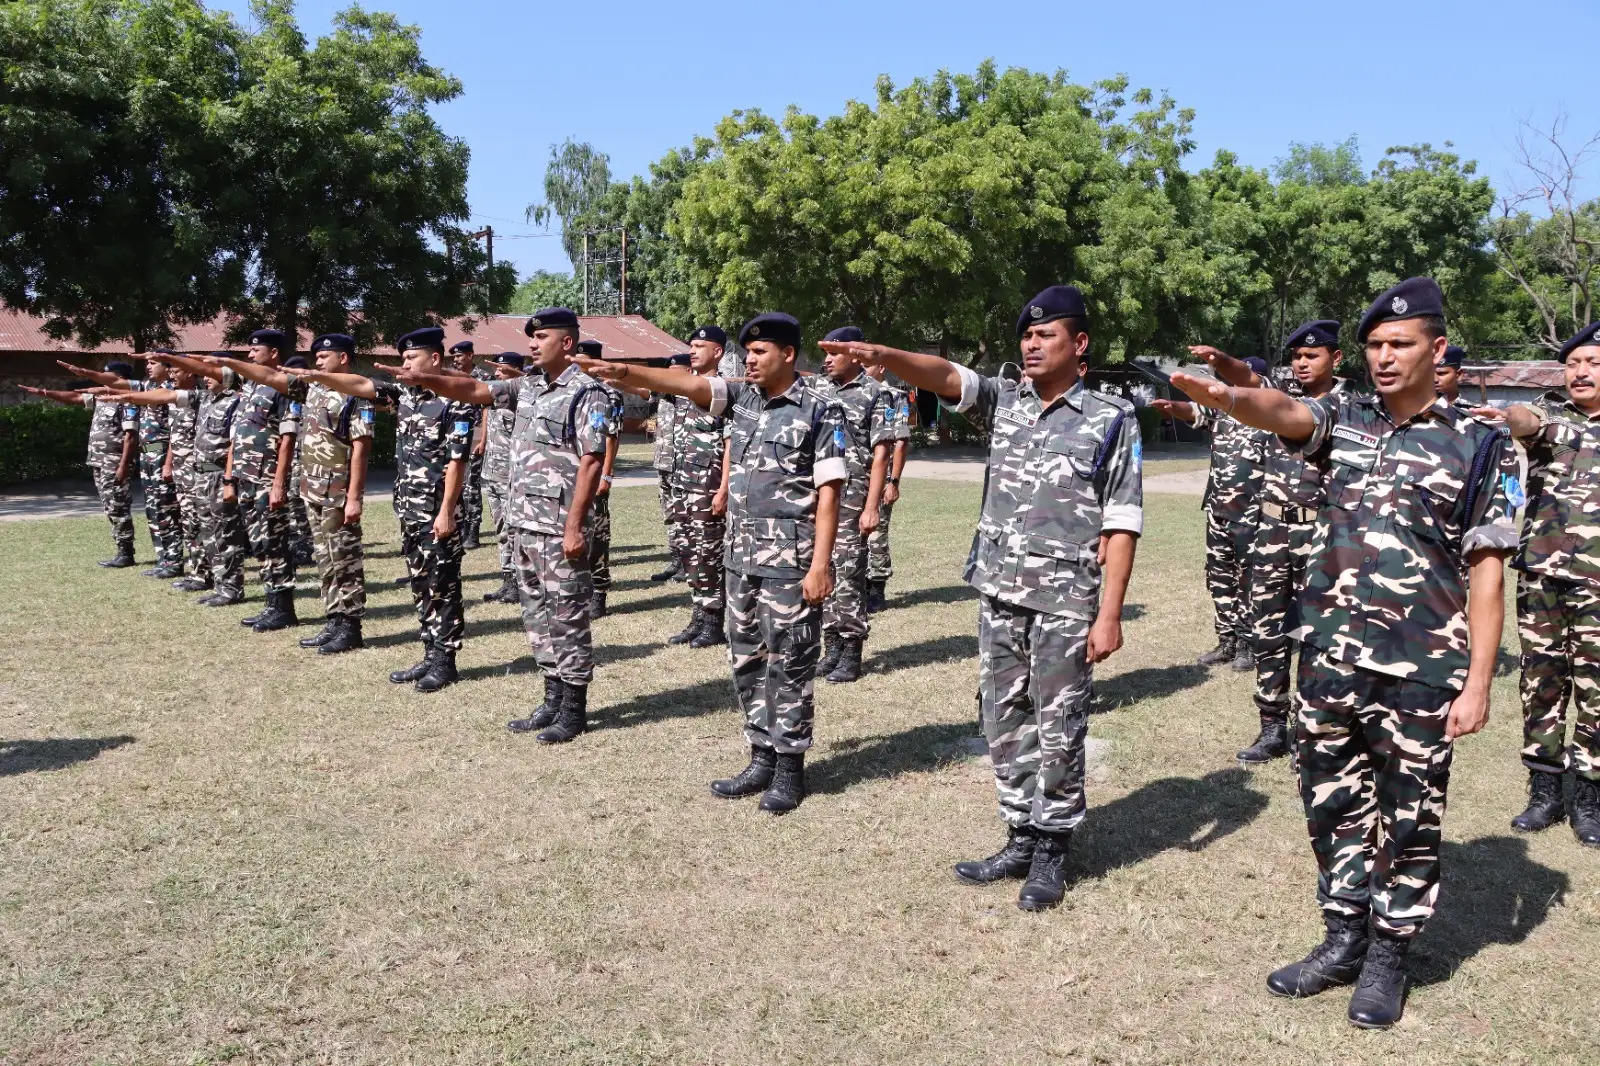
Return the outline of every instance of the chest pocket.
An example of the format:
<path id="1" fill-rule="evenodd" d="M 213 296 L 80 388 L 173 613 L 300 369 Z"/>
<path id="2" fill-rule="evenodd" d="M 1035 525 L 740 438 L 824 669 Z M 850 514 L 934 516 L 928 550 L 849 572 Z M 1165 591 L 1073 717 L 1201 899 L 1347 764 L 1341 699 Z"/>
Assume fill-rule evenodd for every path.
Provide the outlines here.
<path id="1" fill-rule="evenodd" d="M 444 441 L 448 432 L 448 402 L 442 398 L 435 396 L 422 401 L 414 409 L 416 418 L 425 425 L 431 427 L 427 432 L 427 436 L 419 435 L 425 440 L 431 436 L 431 444 L 438 445 Z"/>
<path id="2" fill-rule="evenodd" d="M 808 434 L 806 425 L 793 422 L 784 422 L 766 426 L 761 437 L 761 466 L 776 470 L 786 475 L 797 476 L 809 472 L 811 465 L 811 451 L 806 447 Z"/>
<path id="3" fill-rule="evenodd" d="M 1365 495 L 1368 478 L 1377 465 L 1379 451 L 1376 445 L 1368 446 L 1335 437 L 1330 453 L 1330 467 L 1328 479 L 1328 498 L 1338 507 L 1345 510 L 1356 510 L 1361 504 Z"/>

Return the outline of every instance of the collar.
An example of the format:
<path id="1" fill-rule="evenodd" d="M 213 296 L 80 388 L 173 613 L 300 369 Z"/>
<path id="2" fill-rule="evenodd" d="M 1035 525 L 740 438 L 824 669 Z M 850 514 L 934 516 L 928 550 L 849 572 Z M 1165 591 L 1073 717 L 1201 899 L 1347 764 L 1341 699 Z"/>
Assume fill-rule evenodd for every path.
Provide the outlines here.
<path id="1" fill-rule="evenodd" d="M 768 395 L 764 389 L 758 386 L 756 391 L 761 395 L 764 407 L 770 407 L 780 402 L 787 402 L 797 406 L 801 405 L 805 397 L 805 387 L 801 378 L 796 376 L 790 387 L 782 393 L 775 396 Z"/>
<path id="2" fill-rule="evenodd" d="M 1437 393 L 1433 402 L 1409 418 L 1401 422 L 1396 422 L 1379 394 L 1375 393 L 1359 397 L 1357 402 L 1373 407 L 1381 417 L 1396 429 L 1429 420 L 1435 421 L 1459 433 L 1462 429 L 1462 421 L 1471 417 L 1455 406 Z"/>
<path id="3" fill-rule="evenodd" d="M 547 374 L 543 375 L 546 391 L 550 391 L 569 383 L 573 377 L 583 372 L 576 363 L 569 363 L 567 367 L 553 380 L 549 378 Z"/>
<path id="4" fill-rule="evenodd" d="M 1086 391 L 1085 378 L 1081 376 L 1069 389 L 1050 404 L 1044 404 L 1037 391 L 1032 380 L 1024 377 L 1019 384 L 1019 392 L 1023 392 L 1040 401 L 1043 411 L 1048 411 L 1059 403 L 1064 402 L 1074 410 L 1081 412 Z"/>

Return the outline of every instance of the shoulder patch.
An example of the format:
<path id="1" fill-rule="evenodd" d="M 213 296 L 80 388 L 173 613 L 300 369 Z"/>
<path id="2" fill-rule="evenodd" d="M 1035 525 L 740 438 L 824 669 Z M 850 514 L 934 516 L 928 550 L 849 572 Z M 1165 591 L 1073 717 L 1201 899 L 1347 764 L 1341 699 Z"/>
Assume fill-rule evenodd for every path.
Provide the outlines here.
<path id="1" fill-rule="evenodd" d="M 833 440 L 834 446 L 842 450 L 846 448 L 847 444 L 846 432 L 842 426 L 835 426 L 833 433 Z"/>
<path id="2" fill-rule="evenodd" d="M 455 432 L 464 434 L 470 432 L 472 425 L 471 421 L 463 420 L 459 420 L 454 423 Z"/>
<path id="3" fill-rule="evenodd" d="M 1126 414 L 1135 412 L 1135 406 L 1130 401 L 1123 397 L 1094 390 L 1085 390 L 1086 394 L 1093 397 L 1110 406 L 1116 408 Z"/>
<path id="4" fill-rule="evenodd" d="M 1502 475 L 1502 485 L 1512 509 L 1522 508 L 1526 502 L 1526 495 L 1519 478 L 1514 474 L 1507 473 Z"/>
<path id="5" fill-rule="evenodd" d="M 362 408 L 360 415 L 361 419 L 365 424 L 372 425 L 375 421 L 375 411 L 369 406 Z"/>

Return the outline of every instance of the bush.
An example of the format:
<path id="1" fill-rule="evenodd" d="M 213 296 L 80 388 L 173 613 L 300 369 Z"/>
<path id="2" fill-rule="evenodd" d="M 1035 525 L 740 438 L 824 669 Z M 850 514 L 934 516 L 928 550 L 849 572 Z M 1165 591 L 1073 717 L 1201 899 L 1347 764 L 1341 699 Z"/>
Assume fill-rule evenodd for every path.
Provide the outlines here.
<path id="1" fill-rule="evenodd" d="M 27 402 L 0 408 L 0 484 L 14 484 L 35 480 L 83 477 L 88 472 L 85 463 L 91 414 L 87 407 L 71 407 L 50 403 Z"/>

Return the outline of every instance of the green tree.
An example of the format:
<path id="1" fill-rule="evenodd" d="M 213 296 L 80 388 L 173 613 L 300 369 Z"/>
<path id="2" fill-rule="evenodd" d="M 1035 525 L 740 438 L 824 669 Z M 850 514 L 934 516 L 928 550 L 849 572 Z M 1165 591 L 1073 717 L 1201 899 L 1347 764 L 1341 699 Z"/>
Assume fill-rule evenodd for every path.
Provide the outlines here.
<path id="1" fill-rule="evenodd" d="M 579 217 L 592 211 L 599 202 L 611 192 L 609 158 L 588 144 L 569 138 L 559 145 L 552 145 L 544 179 L 545 202 L 530 205 L 524 210 L 527 221 L 548 227 L 553 220 L 561 222 L 563 246 L 576 271 L 584 270 L 583 235 L 585 227 L 578 222 Z"/>
<path id="2" fill-rule="evenodd" d="M 561 306 L 577 309 L 581 302 L 581 284 L 572 274 L 538 270 L 516 286 L 506 305 L 506 313 L 530 316 L 535 311 L 546 307 Z"/>

